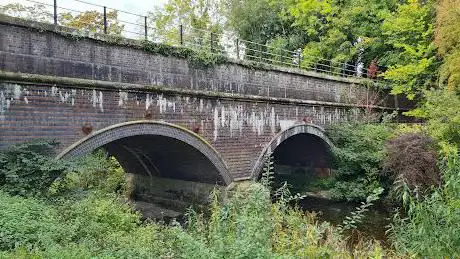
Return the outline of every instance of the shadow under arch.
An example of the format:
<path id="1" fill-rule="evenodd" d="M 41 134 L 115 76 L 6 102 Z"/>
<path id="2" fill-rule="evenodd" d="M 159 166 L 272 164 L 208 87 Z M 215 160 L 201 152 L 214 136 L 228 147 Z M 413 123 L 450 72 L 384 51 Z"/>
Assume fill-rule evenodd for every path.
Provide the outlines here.
<path id="1" fill-rule="evenodd" d="M 228 186 L 234 181 L 223 160 L 215 149 L 203 138 L 191 131 L 176 125 L 164 122 L 141 120 L 116 124 L 94 132 L 73 144 L 60 153 L 56 159 L 71 159 L 86 155 L 99 148 L 103 148 L 111 155 L 115 156 L 125 170 L 129 173 L 140 174 L 184 180 L 223 185 Z"/>
<path id="2" fill-rule="evenodd" d="M 270 154 L 274 154 L 275 151 L 280 148 L 287 148 L 282 146 L 282 144 L 287 144 L 288 141 L 293 142 L 297 139 L 303 138 L 305 144 L 310 141 L 316 141 L 326 149 L 322 151 L 330 152 L 330 151 L 334 145 L 328 138 L 325 134 L 325 130 L 317 125 L 311 124 L 299 124 L 290 127 L 280 132 L 272 138 L 272 140 L 265 147 L 255 162 L 252 168 L 251 175 L 251 179 L 256 180 L 260 178 L 264 164 L 265 164 L 267 155 Z M 309 148 L 308 146 L 302 148 Z"/>

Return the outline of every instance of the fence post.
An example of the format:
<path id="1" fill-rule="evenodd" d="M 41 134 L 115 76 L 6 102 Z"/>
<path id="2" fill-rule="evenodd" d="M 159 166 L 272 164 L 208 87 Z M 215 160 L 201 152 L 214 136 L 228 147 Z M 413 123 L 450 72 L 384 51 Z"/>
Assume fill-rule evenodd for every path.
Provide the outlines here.
<path id="1" fill-rule="evenodd" d="M 237 37 L 236 41 L 236 45 L 237 59 L 240 59 L 239 46 L 239 40 Z"/>
<path id="2" fill-rule="evenodd" d="M 180 33 L 180 45 L 184 45 L 183 38 L 183 26 L 181 23 L 179 31 Z"/>
<path id="3" fill-rule="evenodd" d="M 301 68 L 301 53 L 299 50 L 298 55 L 298 67 Z"/>
<path id="4" fill-rule="evenodd" d="M 280 62 L 280 65 L 282 65 L 283 61 L 283 55 L 282 57 L 283 53 L 283 49 L 280 48 L 279 51 L 280 60 L 279 58 Z"/>
<path id="5" fill-rule="evenodd" d="M 107 13 L 106 8 L 107 10 L 106 6 L 103 6 L 103 24 L 104 22 L 103 26 L 104 24 L 103 30 L 104 28 L 104 34 L 107 34 Z"/>
<path id="6" fill-rule="evenodd" d="M 145 40 L 148 40 L 148 33 L 147 20 L 147 16 L 144 16 L 144 28 L 145 36 Z"/>
<path id="7" fill-rule="evenodd" d="M 257 45 L 259 46 L 259 63 L 263 62 L 262 61 L 262 45 L 261 44 Z"/>
<path id="8" fill-rule="evenodd" d="M 58 19 L 57 14 L 57 0 L 54 0 L 54 11 L 53 15 L 54 21 L 54 25 L 57 25 L 57 17 Z"/>

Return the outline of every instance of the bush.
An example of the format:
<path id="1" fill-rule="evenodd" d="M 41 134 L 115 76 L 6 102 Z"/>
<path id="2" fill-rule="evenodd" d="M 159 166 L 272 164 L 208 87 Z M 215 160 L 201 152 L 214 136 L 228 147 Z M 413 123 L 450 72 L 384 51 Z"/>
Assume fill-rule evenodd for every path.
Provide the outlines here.
<path id="1" fill-rule="evenodd" d="M 444 90 L 433 90 L 425 92 L 425 100 L 420 107 L 407 113 L 407 115 L 415 116 L 427 120 L 426 127 L 430 136 L 432 136 L 437 142 L 446 143 L 460 147 L 460 97 L 453 92 Z"/>
<path id="2" fill-rule="evenodd" d="M 455 148 L 442 163 L 441 170 L 443 177 L 443 183 L 442 187 L 436 189 L 430 194 L 420 200 L 413 196 L 411 191 L 407 188 L 403 194 L 403 201 L 406 206 L 408 216 L 404 219 L 398 214 L 395 215 L 394 222 L 391 227 L 390 236 L 397 251 L 402 254 L 413 254 L 430 258 L 460 258 L 460 229 L 459 225 L 460 219 L 460 159 Z"/>
<path id="3" fill-rule="evenodd" d="M 32 198 L 13 197 L 4 192 L 0 191 L 0 250 L 7 250 L 19 247 L 24 247 L 28 249 L 43 249 L 52 244 L 58 243 L 67 237 L 59 222 L 59 211 L 43 202 Z"/>
<path id="4" fill-rule="evenodd" d="M 440 177 L 437 165 L 437 159 L 436 144 L 434 140 L 428 136 L 422 133 L 406 133 L 388 141 L 386 145 L 387 155 L 384 161 L 384 169 L 386 174 L 393 182 L 393 188 L 396 192 L 401 189 L 403 182 L 410 190 L 422 193 L 431 187 L 440 184 Z"/>
<path id="5" fill-rule="evenodd" d="M 379 124 L 360 124 L 344 123 L 332 126 L 328 131 L 328 135 L 335 145 L 333 149 L 334 159 L 334 173 L 337 181 L 331 192 L 331 197 L 340 200 L 348 200 L 361 201 L 366 199 L 376 188 L 383 187 L 384 183 L 380 178 L 382 167 L 382 163 L 385 156 L 384 144 L 394 133 L 394 129 L 385 123 Z"/>
<path id="6" fill-rule="evenodd" d="M 125 177 L 125 173 L 122 167 L 114 157 L 108 157 L 101 149 L 91 154 L 71 162 L 68 170 L 69 172 L 62 177 L 58 178 L 52 185 L 49 193 L 55 196 L 74 195 L 91 190 L 96 190 L 102 193 L 112 194 L 116 193 L 129 196 Z"/>
<path id="7" fill-rule="evenodd" d="M 64 162 L 55 160 L 51 156 L 54 148 L 57 143 L 44 141 L 37 141 L 16 146 L 12 146 L 5 150 L 0 152 L 0 190 L 7 192 L 13 195 L 30 196 L 35 196 L 44 194 L 55 180 L 57 178 L 64 175 L 68 169 L 68 165 Z"/>
<path id="8" fill-rule="evenodd" d="M 290 206 L 292 200 L 297 200 L 299 196 L 292 197 L 285 185 L 274 193 L 277 199 L 273 204 L 268 186 L 272 178 L 267 174 L 272 168 L 272 164 L 268 164 L 262 184 L 252 183 L 227 194 L 228 198 L 222 199 L 224 194 L 214 191 L 208 217 L 189 209 L 185 228 L 174 221 L 168 226 L 149 221 L 141 222 L 138 214 L 127 204 L 123 202 L 118 191 L 121 180 L 119 170 L 114 161 L 107 160 L 102 156 L 94 156 L 81 163 L 82 168 L 68 167 L 72 171 L 82 170 L 82 175 L 72 173 L 60 178 L 52 187 L 53 196 L 24 197 L 11 195 L 0 191 L 0 257 L 5 258 L 197 258 L 263 258 L 334 257 L 347 258 L 380 256 L 384 253 L 378 244 L 370 243 L 350 250 L 343 236 L 327 223 L 318 223 L 313 214 L 308 214 Z M 94 163 L 104 167 L 94 176 L 90 174 L 90 168 L 98 168 Z M 104 177 L 115 179 L 104 184 Z M 13 164 L 22 165 L 13 159 Z M 33 157 L 38 154 L 29 154 Z"/>

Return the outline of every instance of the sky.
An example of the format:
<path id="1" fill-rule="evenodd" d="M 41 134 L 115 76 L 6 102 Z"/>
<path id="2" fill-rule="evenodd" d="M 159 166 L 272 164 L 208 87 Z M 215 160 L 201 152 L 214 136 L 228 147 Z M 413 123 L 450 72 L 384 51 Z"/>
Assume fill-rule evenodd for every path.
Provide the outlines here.
<path id="1" fill-rule="evenodd" d="M 123 11 L 131 12 L 136 14 L 145 15 L 149 11 L 153 10 L 156 6 L 160 7 L 169 0 L 82 0 L 82 1 L 94 4 L 105 6 Z M 57 0 L 58 7 L 59 6 L 80 11 L 85 11 L 92 7 L 88 5 L 74 0 Z M 36 2 L 52 5 L 54 0 L 35 0 L 31 1 L 25 0 L 0 0 L 0 4 L 15 3 L 21 3 L 27 5 L 32 5 Z M 94 7 L 91 8 L 94 9 Z"/>

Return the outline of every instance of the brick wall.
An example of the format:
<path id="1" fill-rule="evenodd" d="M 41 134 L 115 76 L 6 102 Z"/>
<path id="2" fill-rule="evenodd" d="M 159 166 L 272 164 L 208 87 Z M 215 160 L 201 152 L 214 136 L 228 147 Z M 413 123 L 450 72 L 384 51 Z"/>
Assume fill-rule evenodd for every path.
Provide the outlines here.
<path id="1" fill-rule="evenodd" d="M 172 123 L 196 131 L 218 151 L 234 178 L 248 177 L 259 156 L 275 134 L 292 125 L 307 122 L 319 125 L 327 125 L 333 122 L 358 119 L 362 111 L 353 107 L 376 95 L 352 80 L 323 77 L 313 77 L 305 72 L 277 69 L 254 70 L 237 63 L 230 63 L 206 69 L 193 68 L 186 60 L 147 53 L 140 50 L 117 45 L 111 45 L 92 39 L 84 38 L 77 41 L 48 30 L 40 31 L 26 27 L 22 24 L 2 20 L 0 26 L 0 148 L 38 138 L 51 138 L 59 140 L 61 151 L 86 135 L 82 132 L 82 125 L 90 124 L 94 131 L 122 122 L 147 119 Z"/>

